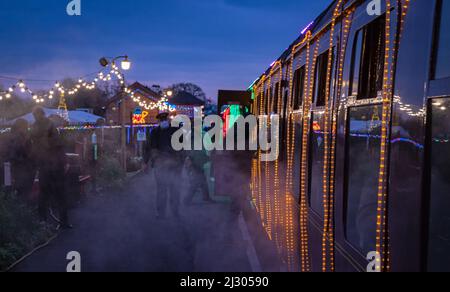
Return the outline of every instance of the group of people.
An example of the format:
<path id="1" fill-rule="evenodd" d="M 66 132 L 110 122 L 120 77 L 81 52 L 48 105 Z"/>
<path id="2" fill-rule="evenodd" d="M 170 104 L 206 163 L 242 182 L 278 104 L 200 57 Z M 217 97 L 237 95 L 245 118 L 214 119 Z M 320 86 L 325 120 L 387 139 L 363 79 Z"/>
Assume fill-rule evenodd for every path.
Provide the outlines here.
<path id="1" fill-rule="evenodd" d="M 55 207 L 58 213 L 61 228 L 71 228 L 68 218 L 68 213 L 64 187 L 65 181 L 65 175 L 68 170 L 64 146 L 64 142 L 59 132 L 53 122 L 46 116 L 45 111 L 39 107 L 34 109 L 33 114 L 36 122 L 30 126 L 26 120 L 22 119 L 16 120 L 11 130 L 11 136 L 10 143 L 8 147 L 8 159 L 11 164 L 11 172 L 13 188 L 19 197 L 26 198 L 31 193 L 37 174 L 39 179 L 39 196 L 38 200 L 39 208 L 39 216 L 42 223 L 48 221 L 50 206 Z"/>
<path id="2" fill-rule="evenodd" d="M 179 218 L 179 208 L 181 201 L 181 179 L 184 165 L 188 173 L 190 184 L 187 195 L 184 200 L 185 205 L 189 205 L 192 203 L 197 190 L 201 190 L 204 202 L 212 202 L 207 179 L 204 173 L 204 167 L 209 159 L 205 151 L 193 151 L 189 152 L 179 151 L 175 151 L 172 146 L 172 136 L 179 129 L 171 127 L 168 113 L 162 113 L 158 115 L 159 125 L 151 133 L 146 146 L 144 160 L 146 169 L 153 168 L 155 175 L 157 187 L 156 205 L 157 207 L 157 218 L 162 219 L 166 217 L 167 205 L 169 202 L 172 213 L 175 218 Z"/>
<path id="3" fill-rule="evenodd" d="M 190 205 L 198 191 L 200 191 L 204 202 L 212 202 L 207 176 L 205 173 L 205 166 L 210 160 L 209 153 L 205 150 L 193 151 L 175 151 L 172 146 L 172 137 L 178 129 L 171 127 L 168 113 L 163 113 L 158 115 L 159 125 L 151 133 L 147 143 L 144 160 L 145 164 L 144 169 L 153 168 L 156 180 L 157 189 L 156 200 L 158 218 L 165 218 L 168 202 L 175 218 L 179 217 L 179 208 L 181 201 L 181 195 L 183 191 L 181 184 L 181 179 L 184 167 L 188 175 L 189 185 L 184 201 L 185 205 Z M 250 168 L 252 157 L 252 152 L 246 151 L 231 151 L 223 154 L 228 158 L 226 163 L 219 166 L 224 169 L 227 176 L 223 178 L 229 186 L 229 195 L 232 201 L 231 210 L 234 218 L 238 217 L 245 203 L 247 197 L 250 193 L 249 185 L 250 179 Z M 247 134 L 246 141 L 250 138 Z"/>

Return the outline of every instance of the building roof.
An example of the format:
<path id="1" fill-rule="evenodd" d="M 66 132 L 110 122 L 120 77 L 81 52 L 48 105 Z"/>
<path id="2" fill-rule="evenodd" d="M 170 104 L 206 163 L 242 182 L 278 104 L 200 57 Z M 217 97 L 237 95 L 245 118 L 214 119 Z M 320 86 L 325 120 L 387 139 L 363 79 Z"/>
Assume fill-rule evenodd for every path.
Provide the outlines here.
<path id="1" fill-rule="evenodd" d="M 150 88 L 138 82 L 136 82 L 131 85 L 131 86 L 127 87 L 132 91 L 141 93 L 153 98 L 157 101 L 160 99 L 161 95 Z"/>
<path id="2" fill-rule="evenodd" d="M 104 118 L 99 116 L 88 113 L 84 111 L 68 111 L 69 117 L 69 121 L 68 121 L 70 125 L 75 125 L 96 124 L 100 120 L 104 120 Z M 35 122 L 34 116 L 31 112 L 25 115 L 9 121 L 5 124 L 10 125 L 14 124 L 15 121 L 19 119 L 24 119 L 31 124 Z M 43 108 L 44 111 L 47 117 L 54 115 L 58 115 L 59 111 L 56 109 Z"/>
<path id="3" fill-rule="evenodd" d="M 157 93 L 148 87 L 138 82 L 136 82 L 127 88 L 129 89 L 136 94 L 137 94 L 145 98 L 151 99 L 154 102 L 158 102 L 162 96 L 158 93 Z M 108 106 L 113 103 L 117 102 L 123 99 L 126 96 L 122 91 L 115 96 L 107 102 L 106 106 Z"/>
<path id="4" fill-rule="evenodd" d="M 176 93 L 172 98 L 169 99 L 169 103 L 176 106 L 183 106 L 181 105 L 188 106 L 204 106 L 205 102 L 197 98 L 193 95 L 187 92 L 183 91 Z"/>

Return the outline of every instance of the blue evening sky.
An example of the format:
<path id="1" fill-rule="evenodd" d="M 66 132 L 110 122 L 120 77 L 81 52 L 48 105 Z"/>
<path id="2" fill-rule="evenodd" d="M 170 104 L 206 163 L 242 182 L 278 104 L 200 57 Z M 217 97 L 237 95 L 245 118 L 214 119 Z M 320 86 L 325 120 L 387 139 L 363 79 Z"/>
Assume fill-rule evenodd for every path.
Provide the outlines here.
<path id="1" fill-rule="evenodd" d="M 265 70 L 298 35 L 302 29 L 327 7 L 331 0 L 126 0 L 82 0 L 82 17 L 69 17 L 66 13 L 66 6 L 71 0 L 0 0 L 0 75 L 16 76 L 24 78 L 58 80 L 67 77 L 75 78 L 99 70 L 98 59 L 103 56 L 129 55 L 133 62 L 133 69 L 126 74 L 129 81 L 139 81 L 147 85 L 159 84 L 165 86 L 178 82 L 192 82 L 200 85 L 210 98 L 215 98 L 219 89 L 244 89 Z M 32 89 L 46 89 L 48 84 L 32 83 Z M 0 80 L 4 85 L 8 85 L 8 81 Z"/>

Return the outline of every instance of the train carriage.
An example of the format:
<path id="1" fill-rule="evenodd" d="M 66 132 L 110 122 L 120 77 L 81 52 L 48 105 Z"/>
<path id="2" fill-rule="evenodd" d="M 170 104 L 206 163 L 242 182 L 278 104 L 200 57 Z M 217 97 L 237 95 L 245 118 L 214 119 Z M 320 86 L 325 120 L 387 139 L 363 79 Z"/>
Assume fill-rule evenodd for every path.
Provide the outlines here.
<path id="1" fill-rule="evenodd" d="M 281 115 L 280 156 L 274 163 L 261 161 L 261 149 L 252 165 L 252 197 L 263 228 L 278 250 L 280 257 L 289 271 L 450 271 L 450 41 L 450 2 L 446 0 L 383 0 L 380 14 L 369 8 L 376 1 L 336 0 L 326 9 L 251 87 L 254 97 L 253 112 L 258 116 Z"/>

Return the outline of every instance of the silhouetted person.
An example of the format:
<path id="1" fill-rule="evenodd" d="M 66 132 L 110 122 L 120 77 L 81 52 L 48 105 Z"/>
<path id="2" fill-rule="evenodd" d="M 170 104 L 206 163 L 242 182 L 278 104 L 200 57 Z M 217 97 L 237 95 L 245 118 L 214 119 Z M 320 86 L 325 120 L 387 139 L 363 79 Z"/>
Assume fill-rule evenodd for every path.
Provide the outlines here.
<path id="1" fill-rule="evenodd" d="M 167 202 L 169 200 L 173 215 L 179 218 L 180 192 L 179 185 L 183 164 L 183 158 L 181 153 L 174 150 L 171 143 L 172 135 L 178 130 L 171 127 L 168 113 L 162 113 L 157 116 L 160 125 L 151 132 L 149 141 L 147 141 L 146 149 L 144 159 L 145 165 L 151 165 L 154 169 L 157 186 L 157 195 L 156 199 L 157 209 L 157 216 L 160 220 L 166 216 Z"/>
<path id="2" fill-rule="evenodd" d="M 188 157 L 188 165 L 187 170 L 189 175 L 190 185 L 189 192 L 185 200 L 185 204 L 187 205 L 191 204 L 198 189 L 201 191 L 204 202 L 211 202 L 211 201 L 207 179 L 204 172 L 204 166 L 209 160 L 207 153 L 203 150 L 199 151 L 191 151 Z"/>
<path id="3" fill-rule="evenodd" d="M 66 158 L 64 150 L 64 143 L 58 131 L 50 119 L 45 116 L 45 111 L 41 108 L 36 108 L 33 112 L 35 122 L 32 128 L 31 134 L 33 145 L 33 152 L 36 164 L 39 171 L 39 183 L 40 187 L 39 202 L 39 214 L 42 221 L 46 221 L 48 217 L 49 208 L 52 202 L 54 202 L 59 212 L 59 218 L 62 228 L 71 228 L 68 222 L 67 206 L 64 189 L 65 174 L 67 170 Z"/>
<path id="4" fill-rule="evenodd" d="M 32 143 L 29 131 L 29 125 L 27 121 L 23 119 L 17 119 L 11 129 L 11 137 L 9 149 L 9 159 L 11 163 L 11 170 L 13 182 L 13 188 L 17 193 L 20 198 L 25 199 L 28 197 L 31 192 L 35 177 L 36 171 L 32 158 Z"/>

